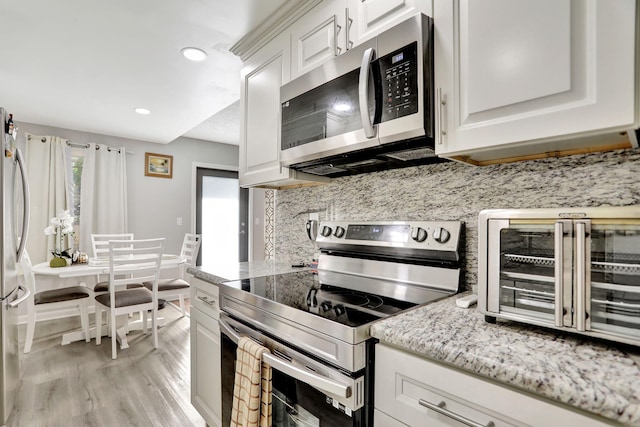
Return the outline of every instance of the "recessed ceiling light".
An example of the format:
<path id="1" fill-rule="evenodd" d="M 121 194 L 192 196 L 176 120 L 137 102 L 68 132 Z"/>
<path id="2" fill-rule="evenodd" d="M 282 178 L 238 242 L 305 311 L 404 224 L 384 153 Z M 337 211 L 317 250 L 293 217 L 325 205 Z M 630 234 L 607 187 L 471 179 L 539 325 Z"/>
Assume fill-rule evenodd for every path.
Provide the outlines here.
<path id="1" fill-rule="evenodd" d="M 203 50 L 198 48 L 190 47 L 186 47 L 181 50 L 182 55 L 186 58 L 192 61 L 202 61 L 206 59 L 207 55 L 207 53 Z"/>
<path id="2" fill-rule="evenodd" d="M 135 112 L 142 115 L 147 115 L 151 113 L 151 110 L 150 110 L 146 108 L 135 108 Z"/>

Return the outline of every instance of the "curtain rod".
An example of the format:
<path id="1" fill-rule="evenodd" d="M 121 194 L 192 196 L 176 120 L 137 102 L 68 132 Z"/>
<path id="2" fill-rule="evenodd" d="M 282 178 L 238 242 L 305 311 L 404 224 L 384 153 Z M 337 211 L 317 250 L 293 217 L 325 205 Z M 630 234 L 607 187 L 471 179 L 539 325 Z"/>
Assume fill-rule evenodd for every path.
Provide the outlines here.
<path id="1" fill-rule="evenodd" d="M 90 144 L 86 144 L 76 143 L 67 140 L 66 145 L 70 147 L 84 148 L 86 149 L 90 148 Z M 107 151 L 117 150 L 119 153 L 122 148 L 123 147 L 119 148 L 112 147 L 107 145 Z M 46 137 L 41 137 L 41 142 L 44 143 L 47 141 Z M 100 150 L 100 145 L 96 143 L 96 150 Z M 133 152 L 128 151 L 127 152 L 125 148 L 125 154 L 133 154 Z M 31 135 L 27 135 L 27 140 L 31 140 Z"/>

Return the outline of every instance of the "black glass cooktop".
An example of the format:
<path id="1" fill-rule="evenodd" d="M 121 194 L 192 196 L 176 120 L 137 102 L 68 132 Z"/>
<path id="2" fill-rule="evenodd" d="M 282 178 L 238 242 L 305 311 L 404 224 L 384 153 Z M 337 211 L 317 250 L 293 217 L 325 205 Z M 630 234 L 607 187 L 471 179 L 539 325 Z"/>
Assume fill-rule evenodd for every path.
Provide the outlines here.
<path id="1" fill-rule="evenodd" d="M 361 291 L 353 290 L 321 282 L 317 273 L 313 271 L 307 270 L 303 271 L 225 282 L 224 285 L 243 290 L 257 296 L 331 320 L 347 326 L 358 327 L 387 316 L 412 307 L 416 304 L 377 295 Z"/>

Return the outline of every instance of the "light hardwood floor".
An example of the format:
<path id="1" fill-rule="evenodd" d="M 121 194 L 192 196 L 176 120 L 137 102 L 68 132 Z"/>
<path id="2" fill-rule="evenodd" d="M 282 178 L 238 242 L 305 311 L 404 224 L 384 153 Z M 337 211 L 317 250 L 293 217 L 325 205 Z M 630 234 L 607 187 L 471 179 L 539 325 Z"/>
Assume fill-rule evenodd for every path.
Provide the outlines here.
<path id="1" fill-rule="evenodd" d="M 95 341 L 74 343 L 64 346 L 59 345 L 62 332 L 79 329 L 79 320 L 74 318 L 37 323 L 32 352 L 21 356 L 22 381 L 18 393 L 16 406 L 6 427 L 65 427 L 164 426 L 168 427 L 189 426 L 204 427 L 206 423 L 190 403 L 189 317 L 180 318 L 179 310 L 166 306 L 160 313 L 166 320 L 166 325 L 159 329 L 159 348 L 154 351 L 150 335 L 143 335 L 141 331 L 132 331 L 129 335 L 130 349 L 118 350 L 118 358 L 112 361 L 110 338 L 104 337 L 100 346 L 96 346 Z M 25 328 L 22 324 L 21 335 L 23 341 Z"/>

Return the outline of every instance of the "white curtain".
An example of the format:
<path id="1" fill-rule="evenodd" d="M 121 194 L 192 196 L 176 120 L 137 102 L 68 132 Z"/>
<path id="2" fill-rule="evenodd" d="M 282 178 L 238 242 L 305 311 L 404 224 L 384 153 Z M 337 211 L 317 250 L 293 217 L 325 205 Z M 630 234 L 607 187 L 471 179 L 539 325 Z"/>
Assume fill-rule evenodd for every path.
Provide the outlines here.
<path id="1" fill-rule="evenodd" d="M 46 261 L 52 257 L 50 251 L 54 248 L 53 236 L 46 236 L 43 231 L 49 224 L 50 219 L 56 216 L 61 212 L 70 208 L 69 203 L 70 199 L 67 189 L 66 173 L 71 167 L 70 151 L 66 140 L 58 137 L 50 136 L 45 137 L 26 134 L 26 164 L 30 189 L 30 196 L 31 208 L 29 233 L 26 247 L 31 259 L 34 264 Z"/>
<path id="2" fill-rule="evenodd" d="M 90 234 L 95 233 L 103 234 L 112 233 L 126 233 L 128 228 L 127 219 L 127 207 L 125 147 L 119 149 L 91 143 L 84 154 L 81 182 L 80 221 L 80 250 L 89 254 L 92 254 Z"/>

